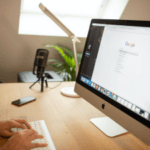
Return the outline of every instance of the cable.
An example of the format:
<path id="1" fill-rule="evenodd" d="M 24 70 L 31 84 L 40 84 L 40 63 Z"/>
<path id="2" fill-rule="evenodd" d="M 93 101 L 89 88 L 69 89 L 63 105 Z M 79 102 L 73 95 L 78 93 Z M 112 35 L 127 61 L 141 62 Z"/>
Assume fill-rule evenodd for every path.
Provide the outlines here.
<path id="1" fill-rule="evenodd" d="M 62 82 L 58 82 L 60 83 L 54 87 L 49 87 L 47 88 L 53 89 L 59 86 Z"/>
<path id="2" fill-rule="evenodd" d="M 63 81 L 62 81 L 60 82 L 59 83 L 59 84 L 53 87 L 47 87 L 45 86 L 43 87 L 53 89 L 59 86 Z M 41 83 L 39 81 L 38 83 L 41 85 Z"/>

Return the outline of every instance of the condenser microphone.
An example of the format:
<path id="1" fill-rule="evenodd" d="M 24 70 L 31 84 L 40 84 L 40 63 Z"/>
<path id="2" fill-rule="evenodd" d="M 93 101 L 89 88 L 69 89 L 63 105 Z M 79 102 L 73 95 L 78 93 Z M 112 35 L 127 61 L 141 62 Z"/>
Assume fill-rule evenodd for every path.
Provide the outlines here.
<path id="1" fill-rule="evenodd" d="M 33 74 L 37 75 L 37 78 L 41 78 L 43 75 L 45 69 L 45 65 L 46 67 L 48 57 L 49 51 L 45 49 L 37 49 L 37 51 L 35 57 L 34 65 L 33 70 Z M 37 66 L 37 74 L 35 73 L 35 69 Z"/>

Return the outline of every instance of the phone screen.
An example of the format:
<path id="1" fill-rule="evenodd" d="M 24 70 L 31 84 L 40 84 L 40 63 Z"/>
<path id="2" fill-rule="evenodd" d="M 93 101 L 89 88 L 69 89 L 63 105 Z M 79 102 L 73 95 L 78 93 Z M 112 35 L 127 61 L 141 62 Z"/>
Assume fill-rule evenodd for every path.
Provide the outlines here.
<path id="1" fill-rule="evenodd" d="M 25 97 L 14 101 L 11 103 L 19 106 L 32 101 L 37 99 L 35 97 L 31 97 L 27 96 L 29 97 Z"/>

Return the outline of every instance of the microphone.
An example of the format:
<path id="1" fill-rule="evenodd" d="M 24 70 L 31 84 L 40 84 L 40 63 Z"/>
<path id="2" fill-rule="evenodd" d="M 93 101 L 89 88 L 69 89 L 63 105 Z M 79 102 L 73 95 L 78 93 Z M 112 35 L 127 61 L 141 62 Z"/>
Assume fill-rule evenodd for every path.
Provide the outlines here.
<path id="1" fill-rule="evenodd" d="M 37 75 L 37 79 L 38 78 L 42 78 L 45 68 L 45 65 L 46 67 L 48 57 L 49 51 L 45 49 L 37 49 L 37 51 L 35 57 L 34 65 L 33 70 L 33 74 Z M 35 67 L 37 67 L 37 74 L 35 72 Z"/>

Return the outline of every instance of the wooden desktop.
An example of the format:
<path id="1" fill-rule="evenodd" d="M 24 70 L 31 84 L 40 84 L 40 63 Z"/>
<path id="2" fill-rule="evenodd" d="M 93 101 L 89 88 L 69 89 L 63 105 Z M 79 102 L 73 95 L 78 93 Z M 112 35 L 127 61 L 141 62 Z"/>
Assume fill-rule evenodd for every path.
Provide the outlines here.
<path id="1" fill-rule="evenodd" d="M 112 138 L 108 137 L 92 124 L 90 121 L 91 118 L 104 117 L 105 115 L 90 104 L 82 98 L 71 98 L 63 96 L 60 92 L 61 88 L 68 86 L 74 86 L 75 82 L 63 82 L 58 86 L 59 82 L 48 83 L 50 88 L 57 86 L 56 88 L 52 89 L 48 88 L 44 88 L 43 92 L 40 91 L 40 84 L 38 83 L 33 86 L 31 90 L 29 87 L 32 83 L 6 83 L 0 84 L 0 121 L 13 119 L 18 118 L 26 118 L 28 122 L 39 120 L 45 120 L 47 127 L 55 145 L 56 149 L 61 150 L 146 150 L 150 149 L 150 146 L 148 146 L 135 137 L 130 133 L 127 133 L 117 137 Z M 11 104 L 11 102 L 18 99 L 27 96 L 31 96 L 36 97 L 36 101 L 34 101 L 19 107 Z M 0 146 L 6 143 L 8 139 L 0 138 Z"/>

